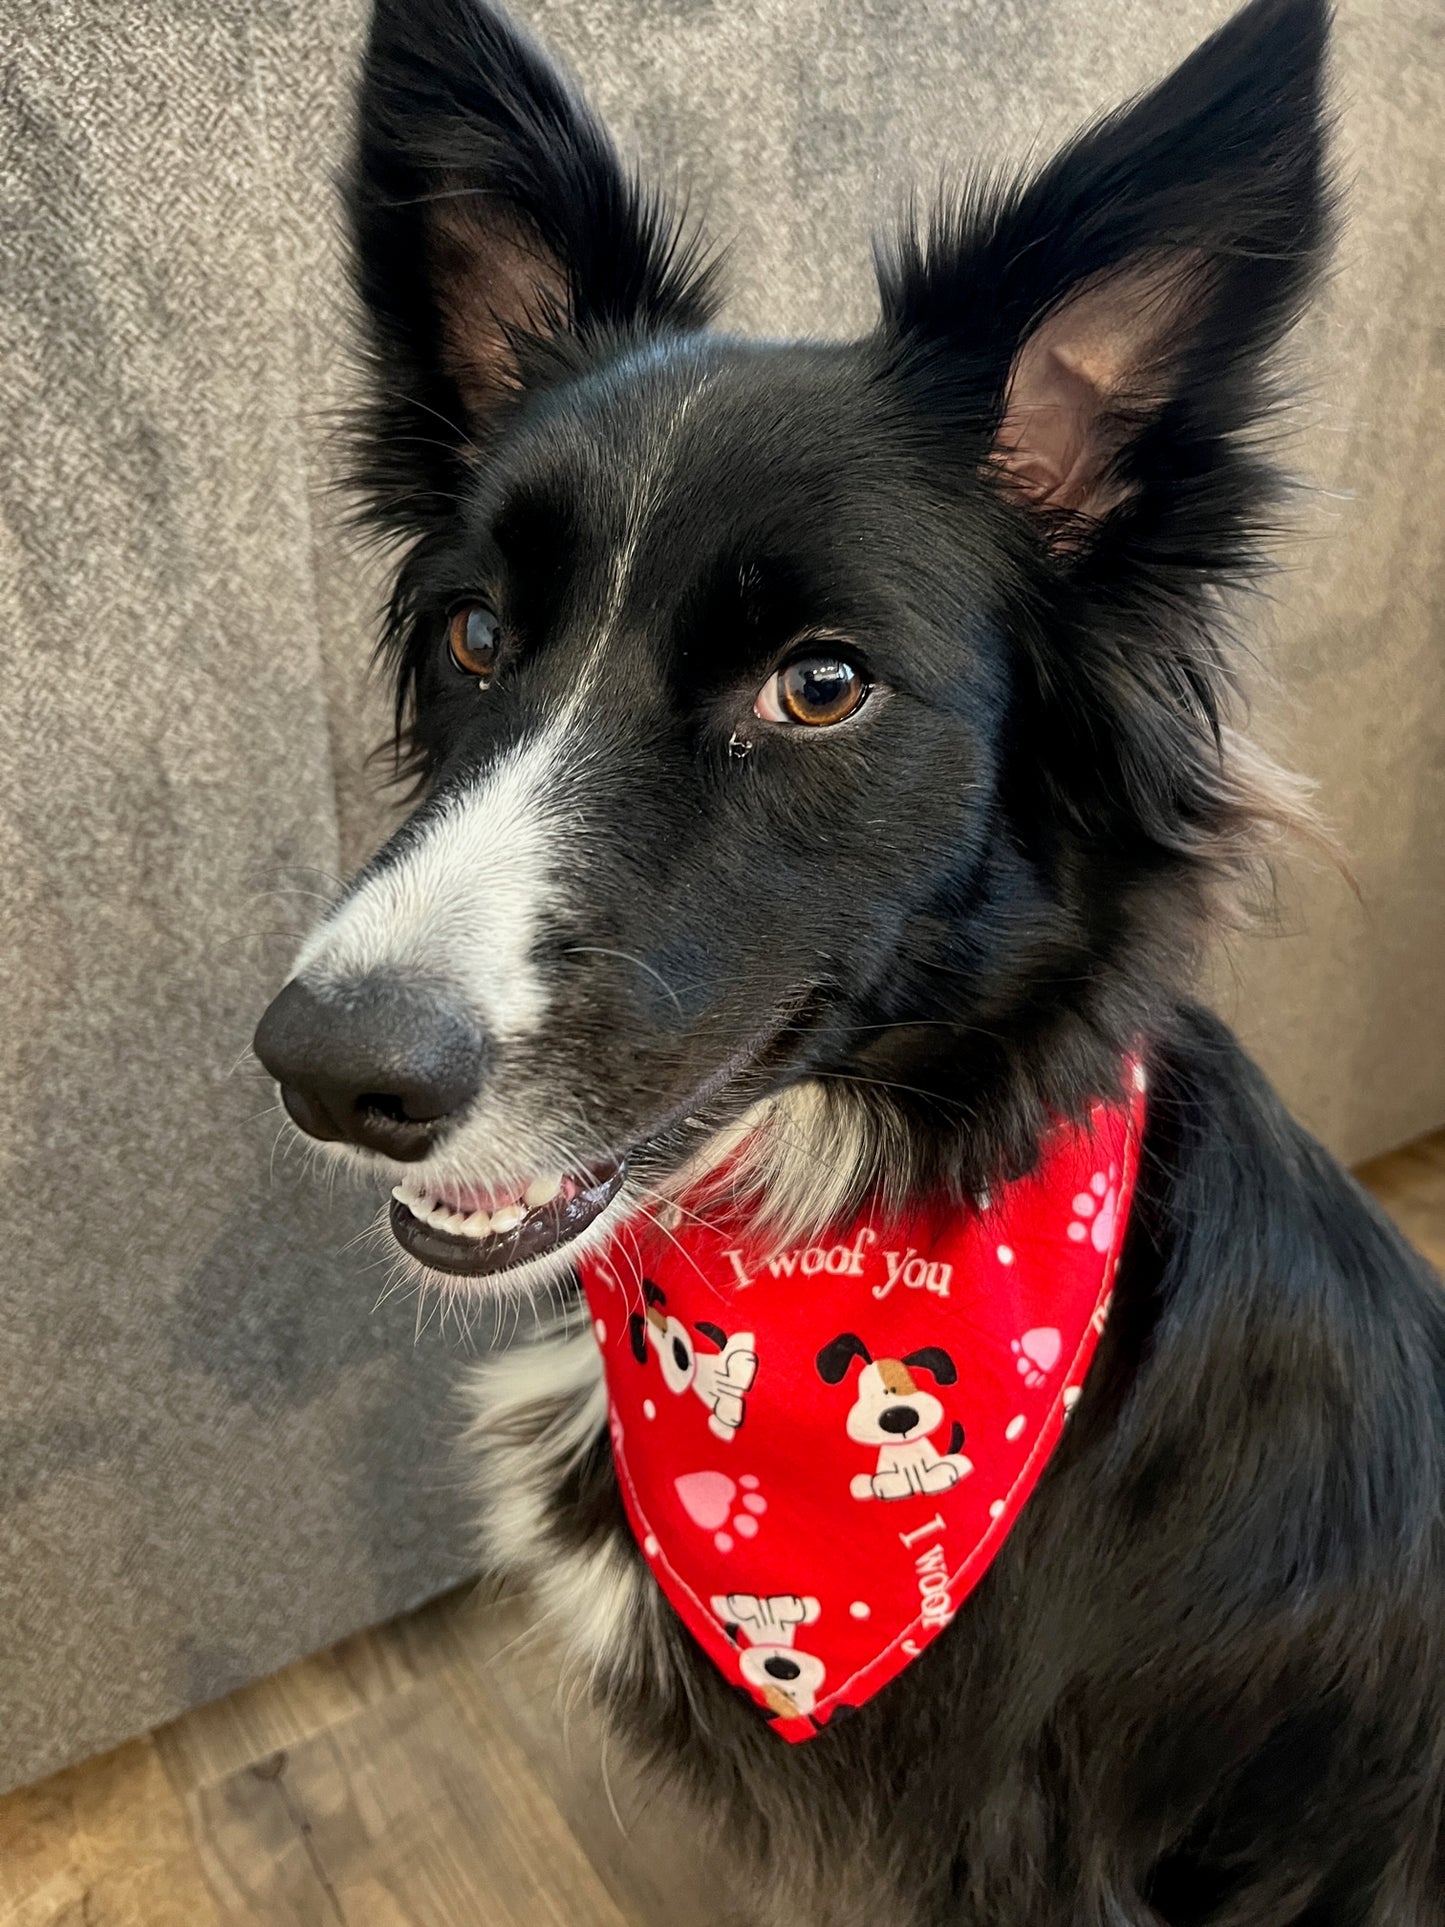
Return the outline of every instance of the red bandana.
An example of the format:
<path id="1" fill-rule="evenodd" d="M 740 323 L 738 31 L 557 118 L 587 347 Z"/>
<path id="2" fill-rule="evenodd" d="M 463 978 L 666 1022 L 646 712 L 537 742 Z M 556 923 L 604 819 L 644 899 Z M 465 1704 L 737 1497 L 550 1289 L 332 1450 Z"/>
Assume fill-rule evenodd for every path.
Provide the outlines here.
<path id="1" fill-rule="evenodd" d="M 665 1594 L 709 1656 L 791 1742 L 811 1738 L 830 1718 L 878 1692 L 950 1622 L 992 1562 L 1053 1452 L 1102 1332 L 1131 1201 L 1143 1121 L 1143 1071 L 1130 1064 L 1128 1101 L 1095 1106 L 1088 1128 L 1058 1127 L 1034 1172 L 970 1214 L 924 1207 L 895 1222 L 868 1212 L 816 1244 L 761 1252 L 714 1223 L 632 1227 L 580 1269 L 608 1382 L 613 1453 L 631 1527 Z"/>

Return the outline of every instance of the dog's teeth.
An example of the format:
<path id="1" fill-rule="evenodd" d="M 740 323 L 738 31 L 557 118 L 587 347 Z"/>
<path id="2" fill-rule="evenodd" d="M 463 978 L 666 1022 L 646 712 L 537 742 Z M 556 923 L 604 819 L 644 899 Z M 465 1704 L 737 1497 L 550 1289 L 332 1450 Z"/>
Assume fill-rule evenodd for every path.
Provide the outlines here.
<path id="1" fill-rule="evenodd" d="M 477 1239 L 482 1239 L 489 1235 L 493 1227 L 493 1222 L 487 1211 L 477 1210 L 463 1217 L 460 1228 L 465 1235 Z"/>
<path id="2" fill-rule="evenodd" d="M 526 1214 L 526 1207 L 521 1204 L 506 1204 L 491 1215 L 491 1228 L 493 1235 L 510 1231 L 521 1223 Z"/>
<path id="3" fill-rule="evenodd" d="M 410 1200 L 407 1188 L 401 1184 L 392 1188 L 391 1197 L 405 1205 L 409 1204 Z"/>
<path id="4" fill-rule="evenodd" d="M 536 1209 L 552 1201 L 559 1193 L 562 1187 L 562 1177 L 558 1174 L 550 1177 L 534 1179 L 527 1187 L 523 1195 L 523 1202 L 528 1209 Z"/>

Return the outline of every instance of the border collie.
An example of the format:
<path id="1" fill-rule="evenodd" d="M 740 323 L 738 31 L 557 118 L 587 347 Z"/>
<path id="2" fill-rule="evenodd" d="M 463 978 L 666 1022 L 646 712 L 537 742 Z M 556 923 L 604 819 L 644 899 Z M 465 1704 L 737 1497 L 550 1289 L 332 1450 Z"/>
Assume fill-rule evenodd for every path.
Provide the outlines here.
<path id="1" fill-rule="evenodd" d="M 1201 950 L 1252 887 L 1272 835 L 1308 816 L 1298 792 L 1237 734 L 1230 591 L 1258 570 L 1276 491 L 1262 430 L 1276 396 L 1270 358 L 1309 294 L 1332 226 L 1321 85 L 1329 25 L 1325 0 L 1255 0 L 1152 92 L 1085 130 L 1038 173 L 973 179 L 877 245 L 878 324 L 855 342 L 761 342 L 714 331 L 719 267 L 690 225 L 625 171 L 592 111 L 536 44 L 484 0 L 377 0 L 347 195 L 371 381 L 355 467 L 372 526 L 404 547 L 384 633 L 415 810 L 315 930 L 256 1037 L 296 1125 L 393 1189 L 389 1227 L 423 1282 L 458 1294 L 558 1292 L 565 1316 L 479 1373 L 476 1430 L 494 1564 L 531 1582 L 616 1726 L 724 1825 L 778 1921 L 986 1927 L 1413 1927 L 1445 1921 L 1445 1303 L 1429 1270 L 1298 1124 L 1190 987 Z M 965 1599 L 920 1579 L 929 1634 L 841 1719 L 819 1719 L 844 1636 L 813 1586 L 700 1597 L 740 1656 L 734 1679 L 651 1567 L 609 1409 L 599 1320 L 575 1316 L 577 1280 L 645 1228 L 816 1250 L 815 1277 L 736 1280 L 736 1315 L 697 1321 L 659 1273 L 639 1291 L 617 1341 L 657 1413 L 737 1473 L 804 1282 L 815 1318 L 790 1396 L 834 1429 L 822 1516 L 877 1534 L 916 1508 L 980 1503 L 996 1440 L 976 1416 L 983 1342 L 869 1336 L 849 1283 L 872 1224 L 925 1213 L 963 1241 L 1117 1109 L 1127 1066 L 1147 1093 L 1128 1205 L 1112 1237 L 1115 1171 L 1075 1198 L 1079 1320 L 1098 1350 L 1059 1410 L 1041 1404 L 1028 1500 L 991 1535 Z M 945 1319 L 954 1264 L 900 1250 L 873 1302 Z M 1054 1328 L 1013 1340 L 1022 1385 L 1047 1385 L 1064 1343 Z M 994 1273 L 970 1259 L 977 1318 L 1007 1289 L 1002 1241 Z"/>

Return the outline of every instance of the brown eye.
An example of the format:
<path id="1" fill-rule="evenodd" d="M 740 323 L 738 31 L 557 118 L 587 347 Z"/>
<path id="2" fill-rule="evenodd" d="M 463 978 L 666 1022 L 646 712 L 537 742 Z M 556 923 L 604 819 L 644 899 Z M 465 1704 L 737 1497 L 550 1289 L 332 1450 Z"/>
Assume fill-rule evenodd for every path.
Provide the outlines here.
<path id="1" fill-rule="evenodd" d="M 818 655 L 799 657 L 774 674 L 760 690 L 754 704 L 754 714 L 767 721 L 819 727 L 837 724 L 857 712 L 868 694 L 868 685 L 860 669 L 842 657 Z"/>
<path id="2" fill-rule="evenodd" d="M 500 647 L 500 627 L 495 613 L 485 604 L 473 603 L 460 606 L 452 612 L 448 620 L 448 645 L 453 662 L 459 671 L 488 683 L 495 671 Z"/>

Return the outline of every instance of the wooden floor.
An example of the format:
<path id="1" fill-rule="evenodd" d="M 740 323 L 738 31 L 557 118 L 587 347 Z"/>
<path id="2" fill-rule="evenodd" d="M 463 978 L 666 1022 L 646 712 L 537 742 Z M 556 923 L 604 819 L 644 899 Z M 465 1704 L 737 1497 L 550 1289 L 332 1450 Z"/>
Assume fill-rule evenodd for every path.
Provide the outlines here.
<path id="1" fill-rule="evenodd" d="M 560 1707 L 550 1658 L 516 1603 L 490 1604 L 460 1593 L 300 1664 L 102 1757 L 0 1800 L 0 1927 L 746 1927 L 746 1917 L 720 1865 L 699 1849 L 693 1828 L 636 1786 L 620 1761 L 607 1761 L 586 1711 Z M 1424 1252 L 1445 1272 L 1445 1133 L 1368 1166 L 1360 1175 Z"/>

